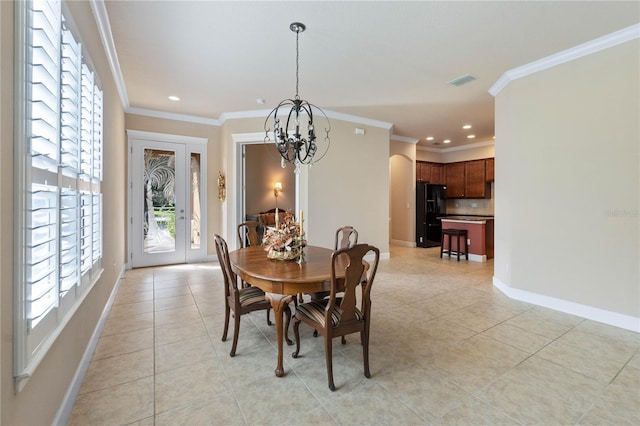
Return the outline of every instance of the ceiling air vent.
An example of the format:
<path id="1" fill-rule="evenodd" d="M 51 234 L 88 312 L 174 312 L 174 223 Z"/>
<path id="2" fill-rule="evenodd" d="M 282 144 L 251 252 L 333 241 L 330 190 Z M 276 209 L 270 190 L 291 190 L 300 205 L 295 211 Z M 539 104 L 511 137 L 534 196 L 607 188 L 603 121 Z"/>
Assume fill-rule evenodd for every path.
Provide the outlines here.
<path id="1" fill-rule="evenodd" d="M 457 87 L 470 82 L 476 79 L 477 78 L 470 74 L 466 74 L 466 75 L 461 76 L 449 82 L 448 84 L 452 85 Z"/>

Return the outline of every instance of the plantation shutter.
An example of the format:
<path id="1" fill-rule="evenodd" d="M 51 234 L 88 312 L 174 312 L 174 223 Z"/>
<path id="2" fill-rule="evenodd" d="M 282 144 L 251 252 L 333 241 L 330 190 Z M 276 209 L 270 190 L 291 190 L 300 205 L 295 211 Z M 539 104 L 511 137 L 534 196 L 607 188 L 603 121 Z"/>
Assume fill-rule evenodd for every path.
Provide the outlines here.
<path id="1" fill-rule="evenodd" d="M 30 101 L 27 107 L 27 131 L 30 136 L 29 141 L 31 165 L 31 178 L 30 197 L 26 211 L 26 257 L 27 261 L 26 290 L 28 330 L 33 327 L 58 304 L 57 284 L 58 280 L 58 236 L 57 232 L 58 214 L 58 169 L 60 146 L 58 129 L 60 117 L 59 95 L 60 91 L 60 62 L 61 12 L 59 2 L 36 1 L 32 3 L 31 20 L 31 41 L 28 48 L 27 90 L 30 94 Z"/>

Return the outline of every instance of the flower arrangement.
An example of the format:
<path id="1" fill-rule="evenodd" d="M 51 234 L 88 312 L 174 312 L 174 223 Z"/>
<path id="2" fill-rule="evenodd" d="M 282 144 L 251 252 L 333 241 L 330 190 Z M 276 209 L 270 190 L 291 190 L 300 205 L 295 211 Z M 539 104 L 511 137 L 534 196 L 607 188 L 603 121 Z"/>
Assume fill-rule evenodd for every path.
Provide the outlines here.
<path id="1" fill-rule="evenodd" d="M 268 257 L 272 259 L 285 260 L 290 260 L 298 258 L 302 249 L 306 244 L 299 225 L 295 223 L 292 214 L 284 215 L 284 220 L 273 227 L 267 227 L 265 231 L 262 244 L 264 248 L 268 253 Z"/>

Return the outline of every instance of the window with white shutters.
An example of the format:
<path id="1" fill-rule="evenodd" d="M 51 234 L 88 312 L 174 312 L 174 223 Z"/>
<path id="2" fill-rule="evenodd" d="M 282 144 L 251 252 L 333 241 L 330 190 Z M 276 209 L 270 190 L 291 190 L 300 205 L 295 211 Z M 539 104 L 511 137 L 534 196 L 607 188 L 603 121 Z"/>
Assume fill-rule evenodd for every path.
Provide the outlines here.
<path id="1" fill-rule="evenodd" d="M 103 94 L 97 77 L 70 20 L 65 15 L 61 2 L 54 0 L 17 1 L 16 57 L 22 66 L 17 74 L 17 114 L 19 118 L 15 140 L 17 189 L 21 195 L 16 206 L 16 224 L 25 232 L 17 235 L 16 247 L 20 248 L 17 255 L 15 289 L 15 373 L 17 391 L 30 375 L 81 302 L 84 295 L 97 281 L 102 271 L 102 232 L 103 208 L 101 187 L 103 160 Z"/>

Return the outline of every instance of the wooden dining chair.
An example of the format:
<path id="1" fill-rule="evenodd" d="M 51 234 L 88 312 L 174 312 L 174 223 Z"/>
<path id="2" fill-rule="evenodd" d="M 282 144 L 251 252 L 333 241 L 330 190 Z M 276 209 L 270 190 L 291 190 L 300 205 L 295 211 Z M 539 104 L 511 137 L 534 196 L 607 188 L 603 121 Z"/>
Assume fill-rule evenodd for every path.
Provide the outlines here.
<path id="1" fill-rule="evenodd" d="M 335 240 L 334 251 L 342 248 L 347 248 L 357 244 L 358 242 L 358 233 L 356 229 L 352 226 L 344 226 L 337 229 L 335 236 Z"/>
<path id="2" fill-rule="evenodd" d="M 347 248 L 357 244 L 358 240 L 358 233 L 356 229 L 352 226 L 344 226 L 337 229 L 335 234 L 334 251 L 343 248 Z M 323 298 L 328 296 L 329 292 L 315 292 L 309 294 L 312 300 Z M 304 301 L 301 293 L 299 296 L 299 303 L 303 303 Z M 314 332 L 314 336 L 318 336 L 317 332 Z"/>
<path id="3" fill-rule="evenodd" d="M 256 246 L 261 244 L 260 232 L 259 231 L 260 223 L 257 221 L 247 221 L 238 225 L 237 230 L 239 245 L 241 248 L 251 246 Z"/>
<path id="4" fill-rule="evenodd" d="M 329 389 L 335 391 L 332 363 L 332 342 L 333 338 L 355 333 L 360 333 L 363 351 L 364 371 L 364 377 L 370 378 L 369 357 L 369 342 L 371 307 L 370 293 L 379 262 L 379 248 L 366 244 L 358 244 L 351 247 L 334 251 L 331 258 L 331 290 L 328 298 L 301 304 L 297 307 L 293 323 L 296 346 L 293 358 L 297 358 L 300 351 L 300 342 L 299 327 L 301 322 L 307 324 L 324 337 L 325 355 Z M 344 273 L 344 278 L 338 278 L 337 261 L 342 256 L 346 256 L 348 260 Z M 358 304 L 356 292 L 360 285 L 364 286 L 360 303 Z M 364 257 L 369 254 L 373 254 L 373 260 L 364 261 Z M 342 293 L 341 300 L 338 304 L 337 297 L 338 293 Z"/>
<path id="5" fill-rule="evenodd" d="M 240 248 L 261 245 L 261 237 L 259 227 L 262 227 L 261 223 L 257 221 L 247 221 L 238 225 L 237 230 L 239 245 Z M 267 325 L 274 325 L 270 320 L 270 309 L 268 309 L 266 313 Z M 244 288 L 249 287 L 249 284 L 242 280 L 242 287 Z"/>
<path id="6" fill-rule="evenodd" d="M 244 288 L 239 288 L 237 284 L 237 276 L 232 270 L 230 264 L 228 247 L 226 241 L 220 236 L 215 234 L 214 238 L 218 260 L 220 264 L 224 280 L 225 304 L 225 321 L 222 341 L 226 341 L 227 337 L 231 311 L 233 311 L 234 321 L 234 333 L 232 347 L 230 353 L 231 358 L 235 356 L 237 345 L 240 326 L 240 320 L 242 315 L 259 310 L 269 310 L 271 306 L 270 302 L 265 298 L 265 294 L 259 287 L 251 286 Z M 287 307 L 286 313 L 285 332 L 286 338 L 291 317 L 291 310 Z"/>

